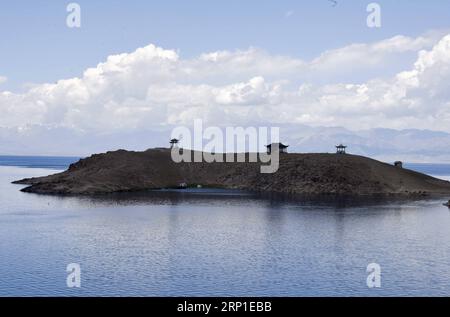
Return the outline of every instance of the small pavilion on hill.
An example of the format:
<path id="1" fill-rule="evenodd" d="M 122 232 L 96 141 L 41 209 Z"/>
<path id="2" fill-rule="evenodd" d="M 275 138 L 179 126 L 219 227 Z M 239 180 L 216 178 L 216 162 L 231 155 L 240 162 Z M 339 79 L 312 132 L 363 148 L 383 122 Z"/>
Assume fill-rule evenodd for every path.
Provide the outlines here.
<path id="1" fill-rule="evenodd" d="M 170 140 L 170 147 L 171 149 L 177 146 L 179 142 L 179 140 L 174 138 L 175 139 Z"/>
<path id="2" fill-rule="evenodd" d="M 346 154 L 346 150 L 347 146 L 345 146 L 342 144 L 336 146 L 337 152 L 335 153 L 340 154 Z"/>
<path id="3" fill-rule="evenodd" d="M 273 143 L 271 144 L 266 146 L 267 150 L 267 154 L 271 154 L 273 150 L 274 151 L 278 151 L 280 153 L 287 153 L 287 150 L 289 146 L 282 143 Z"/>

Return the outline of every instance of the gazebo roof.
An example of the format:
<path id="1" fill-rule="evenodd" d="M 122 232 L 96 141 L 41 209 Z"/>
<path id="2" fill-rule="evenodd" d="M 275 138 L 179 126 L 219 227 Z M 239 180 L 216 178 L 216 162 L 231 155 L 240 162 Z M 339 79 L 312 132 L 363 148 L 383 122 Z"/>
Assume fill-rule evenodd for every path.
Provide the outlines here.
<path id="1" fill-rule="evenodd" d="M 175 139 L 171 139 L 170 142 L 172 143 L 179 142 L 179 140 L 174 138 Z"/>
<path id="2" fill-rule="evenodd" d="M 345 146 L 342 144 L 338 145 L 337 144 L 336 148 L 347 148 L 347 146 Z"/>
<path id="3" fill-rule="evenodd" d="M 289 145 L 285 145 L 282 143 L 274 143 L 270 144 L 265 147 L 270 148 L 273 146 L 278 146 L 278 148 L 280 148 L 285 149 L 289 147 Z"/>

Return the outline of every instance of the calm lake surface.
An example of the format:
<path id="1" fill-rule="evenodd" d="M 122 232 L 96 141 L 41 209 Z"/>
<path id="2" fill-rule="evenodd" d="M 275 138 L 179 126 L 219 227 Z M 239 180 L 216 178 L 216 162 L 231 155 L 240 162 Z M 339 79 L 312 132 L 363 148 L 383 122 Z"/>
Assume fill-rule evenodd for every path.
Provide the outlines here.
<path id="1" fill-rule="evenodd" d="M 450 210 L 442 205 L 444 198 L 426 198 L 420 201 L 370 200 L 312 200 L 262 196 L 241 192 L 204 190 L 189 192 L 175 192 L 171 191 L 78 198 L 34 195 L 20 192 L 21 185 L 11 185 L 11 181 L 31 176 L 48 175 L 66 167 L 76 158 L 24 158 L 0 157 L 0 174 L 0 296 L 183 296 L 339 296 L 450 296 Z M 66 287 L 66 265 L 78 262 L 81 266 L 81 288 L 73 289 Z M 378 263 L 382 270 L 382 284 L 380 289 L 369 289 L 366 284 L 368 263 Z M 448 178 L 450 166 L 422 166 L 415 169 Z"/>

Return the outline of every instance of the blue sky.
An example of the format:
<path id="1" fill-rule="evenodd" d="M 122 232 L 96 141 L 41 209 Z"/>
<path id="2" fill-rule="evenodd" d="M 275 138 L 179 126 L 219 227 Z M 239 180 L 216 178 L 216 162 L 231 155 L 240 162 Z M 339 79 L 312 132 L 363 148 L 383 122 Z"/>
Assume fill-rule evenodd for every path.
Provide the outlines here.
<path id="1" fill-rule="evenodd" d="M 382 8 L 383 27 L 379 29 L 366 28 L 366 6 L 371 1 L 351 0 L 339 0 L 335 8 L 329 0 L 308 1 L 288 0 L 283 1 L 253 0 L 240 1 L 236 0 L 218 1 L 201 0 L 181 1 L 176 0 L 158 1 L 79 0 L 82 10 L 82 29 L 68 29 L 65 24 L 67 1 L 33 0 L 2 1 L 0 12 L 0 29 L 1 45 L 0 74 L 9 79 L 1 88 L 16 91 L 22 90 L 24 84 L 54 82 L 59 79 L 80 76 L 83 70 L 104 60 L 108 55 L 133 51 L 150 43 L 166 48 L 178 50 L 185 59 L 206 52 L 227 49 L 245 49 L 251 46 L 260 47 L 272 53 L 292 56 L 308 60 L 329 49 L 341 47 L 353 43 L 378 41 L 399 34 L 410 36 L 417 36 L 429 30 L 448 28 L 449 24 L 450 1 L 441 0 L 425 1 L 414 0 L 378 1 Z M 287 12 L 293 13 L 287 18 Z"/>

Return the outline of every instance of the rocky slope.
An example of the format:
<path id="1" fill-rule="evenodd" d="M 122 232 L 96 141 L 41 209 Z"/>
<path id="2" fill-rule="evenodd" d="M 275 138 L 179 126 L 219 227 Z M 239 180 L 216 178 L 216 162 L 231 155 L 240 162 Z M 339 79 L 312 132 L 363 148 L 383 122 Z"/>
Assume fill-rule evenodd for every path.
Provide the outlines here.
<path id="1" fill-rule="evenodd" d="M 45 177 L 20 180 L 14 183 L 30 185 L 22 191 L 45 194 L 96 194 L 129 191 L 136 191 L 177 187 L 182 183 L 192 186 L 214 187 L 258 191 L 303 194 L 344 194 L 357 195 L 380 194 L 450 194 L 450 182 L 442 181 L 420 173 L 396 167 L 364 157 L 351 155 L 319 154 L 283 154 L 280 158 L 280 169 L 274 174 L 260 174 L 260 163 L 173 163 L 168 149 L 152 149 L 144 152 L 131 152 L 122 150 L 94 155 L 74 164 L 65 172 Z"/>

